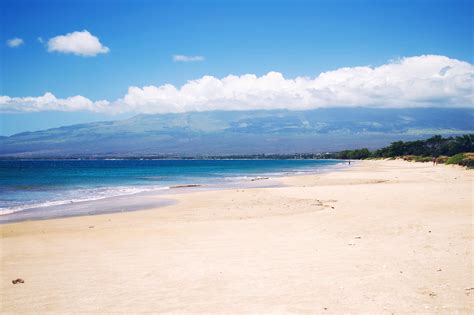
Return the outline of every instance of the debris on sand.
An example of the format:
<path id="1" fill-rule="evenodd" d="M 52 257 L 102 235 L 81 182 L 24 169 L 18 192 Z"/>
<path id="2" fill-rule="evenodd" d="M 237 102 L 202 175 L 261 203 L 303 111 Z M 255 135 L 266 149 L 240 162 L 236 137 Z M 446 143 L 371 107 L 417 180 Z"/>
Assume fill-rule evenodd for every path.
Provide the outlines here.
<path id="1" fill-rule="evenodd" d="M 252 178 L 251 181 L 266 180 L 270 178 L 267 177 L 255 177 L 257 178 Z"/>
<path id="2" fill-rule="evenodd" d="M 16 278 L 18 279 L 12 280 L 12 284 L 24 283 L 24 280 L 20 278 Z"/>
<path id="3" fill-rule="evenodd" d="M 186 185 L 179 185 L 169 187 L 171 188 L 183 188 L 198 187 L 202 185 L 197 184 L 188 184 Z"/>

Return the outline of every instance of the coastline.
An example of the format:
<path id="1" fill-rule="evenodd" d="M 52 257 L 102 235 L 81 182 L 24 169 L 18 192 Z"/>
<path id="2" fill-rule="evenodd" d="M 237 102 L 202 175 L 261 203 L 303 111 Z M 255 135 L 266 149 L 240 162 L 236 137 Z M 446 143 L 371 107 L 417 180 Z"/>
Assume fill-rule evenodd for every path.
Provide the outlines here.
<path id="1" fill-rule="evenodd" d="M 161 194 L 155 197 L 176 200 L 173 204 L 149 210 L 1 224 L 1 288 L 3 295 L 0 305 L 1 312 L 118 312 L 269 312 L 273 313 L 368 312 L 449 312 L 470 313 L 474 308 L 472 205 L 473 173 L 460 167 L 398 161 L 361 161 L 343 171 L 281 177 L 282 186 L 193 191 L 176 194 Z M 10 280 L 23 278 L 26 283 L 13 285 Z"/>
<path id="2" fill-rule="evenodd" d="M 158 201 L 157 196 L 172 195 L 195 191 L 226 190 L 236 188 L 246 189 L 251 188 L 260 188 L 282 186 L 281 178 L 305 174 L 319 174 L 343 169 L 348 166 L 341 160 L 330 160 L 316 160 L 336 163 L 331 165 L 323 165 L 310 167 L 296 168 L 292 170 L 283 170 L 267 172 L 243 174 L 239 176 L 201 178 L 201 182 L 194 180 L 190 182 L 183 180 L 168 184 L 169 186 L 158 185 L 132 186 L 120 186 L 100 187 L 101 191 L 111 191 L 115 193 L 109 196 L 92 195 L 86 198 L 82 198 L 44 201 L 33 205 L 20 206 L 16 209 L 0 208 L 0 225 L 4 224 L 34 220 L 47 220 L 57 218 L 63 218 L 88 215 L 97 215 L 111 213 L 146 210 L 172 204 L 173 200 L 165 197 Z M 243 159 L 231 161 L 239 161 Z"/>

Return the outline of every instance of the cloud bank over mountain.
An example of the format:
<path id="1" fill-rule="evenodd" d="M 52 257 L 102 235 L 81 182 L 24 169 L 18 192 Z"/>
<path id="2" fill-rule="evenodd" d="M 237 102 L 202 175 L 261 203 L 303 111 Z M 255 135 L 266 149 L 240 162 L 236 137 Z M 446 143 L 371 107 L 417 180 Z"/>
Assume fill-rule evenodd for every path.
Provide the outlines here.
<path id="1" fill-rule="evenodd" d="M 38 97 L 18 97 L 0 96 L 0 112 L 39 111 L 55 110 L 60 111 L 75 111 L 82 110 L 117 113 L 129 112 L 142 113 L 174 113 L 194 111 L 274 109 L 302 110 L 320 108 L 363 106 L 377 108 L 456 107 L 474 108 L 474 94 L 473 90 L 474 66 L 470 63 L 437 55 L 423 55 L 393 60 L 381 66 L 346 67 L 322 73 L 315 77 L 300 77 L 288 79 L 278 72 L 271 72 L 259 77 L 253 74 L 229 75 L 221 79 L 211 76 L 189 81 L 179 88 L 169 84 L 159 86 L 129 87 L 128 91 L 122 98 L 112 101 L 105 100 L 93 101 L 80 95 L 58 100 L 51 92 Z"/>

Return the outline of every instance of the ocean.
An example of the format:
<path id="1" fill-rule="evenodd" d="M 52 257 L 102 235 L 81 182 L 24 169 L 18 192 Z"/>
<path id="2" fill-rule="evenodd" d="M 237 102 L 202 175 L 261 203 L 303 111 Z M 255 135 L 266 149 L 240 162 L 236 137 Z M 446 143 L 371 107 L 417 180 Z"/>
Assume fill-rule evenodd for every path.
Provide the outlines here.
<path id="1" fill-rule="evenodd" d="M 30 219 L 84 214 L 84 206 L 80 212 L 77 204 L 114 197 L 128 196 L 140 193 L 166 191 L 174 187 L 184 185 L 199 185 L 210 188 L 234 187 L 236 185 L 245 185 L 260 177 L 272 178 L 287 175 L 323 171 L 341 164 L 339 160 L 1 160 L 0 165 L 0 222 L 15 221 L 19 218 Z M 265 185 L 263 180 L 258 184 Z"/>

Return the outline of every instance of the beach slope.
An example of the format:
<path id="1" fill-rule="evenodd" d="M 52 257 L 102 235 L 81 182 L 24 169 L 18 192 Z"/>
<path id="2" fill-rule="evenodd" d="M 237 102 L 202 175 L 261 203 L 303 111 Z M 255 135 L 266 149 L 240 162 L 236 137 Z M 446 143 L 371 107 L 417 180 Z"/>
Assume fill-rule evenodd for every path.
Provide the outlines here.
<path id="1" fill-rule="evenodd" d="M 283 187 L 238 189 L 215 191 L 200 191 L 166 196 L 177 200 L 175 205 L 141 211 L 0 225 L 1 289 L 0 311 L 5 312 L 147 312 L 314 313 L 366 312 L 383 313 L 433 312 L 446 313 L 472 313 L 474 309 L 473 240 L 473 172 L 456 166 L 433 166 L 429 163 L 411 163 L 403 161 L 363 161 L 345 170 L 316 175 L 298 176 L 283 178 Z M 11 284 L 17 278 L 23 279 L 24 283 Z"/>

